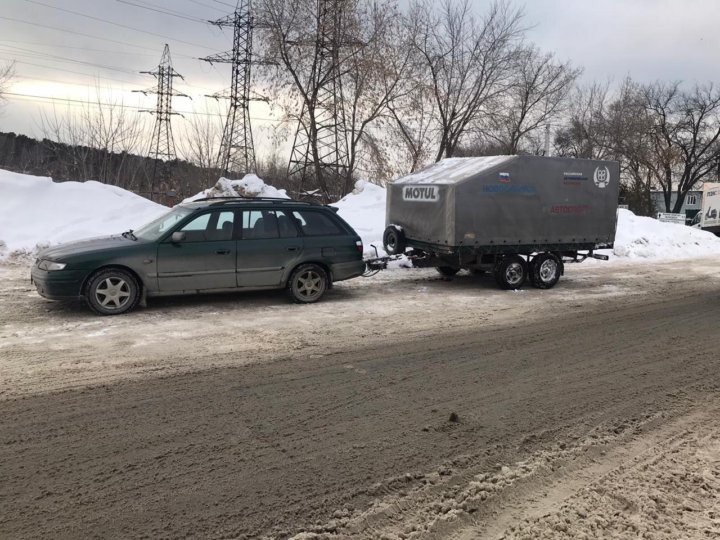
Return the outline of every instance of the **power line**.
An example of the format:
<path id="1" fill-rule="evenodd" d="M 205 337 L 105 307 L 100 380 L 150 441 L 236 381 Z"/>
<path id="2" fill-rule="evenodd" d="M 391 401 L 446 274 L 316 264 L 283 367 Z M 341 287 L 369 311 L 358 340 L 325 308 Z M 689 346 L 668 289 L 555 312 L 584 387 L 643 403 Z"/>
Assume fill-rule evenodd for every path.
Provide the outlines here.
<path id="1" fill-rule="evenodd" d="M 18 40 L 14 40 L 0 39 L 0 43 L 16 43 L 26 45 L 32 45 L 42 47 L 70 49 L 75 49 L 84 51 L 126 55 L 141 56 L 156 56 L 149 53 L 140 53 L 132 51 L 125 51 L 105 49 L 98 49 L 81 46 L 77 46 L 56 44 L 47 44 Z M 184 55 L 176 55 L 191 59 L 194 59 L 195 57 Z"/>
<path id="2" fill-rule="evenodd" d="M 135 85 L 138 83 L 125 80 L 118 79 L 100 76 L 87 73 L 79 72 L 55 66 L 49 66 L 26 61 L 22 60 L 18 60 L 11 58 L 5 58 L 2 60 L 13 61 L 19 64 L 29 65 L 43 68 L 51 70 L 61 71 L 74 74 L 92 77 L 99 79 L 107 80 L 115 82 L 119 82 L 124 84 Z"/>
<path id="3" fill-rule="evenodd" d="M 31 56 L 35 55 L 43 59 L 54 61 L 67 62 L 95 67 L 106 70 L 136 75 L 136 72 L 131 70 L 109 65 L 98 64 L 52 54 L 25 48 L 12 46 L 4 46 L 21 52 L 7 51 L 2 51 L 8 54 L 18 54 L 22 56 Z"/>
<path id="4" fill-rule="evenodd" d="M 186 0 L 188 1 L 198 5 L 212 9 L 214 9 L 221 12 L 225 12 L 228 11 L 223 9 L 200 1 L 198 0 Z"/>
<path id="5" fill-rule="evenodd" d="M 198 22 L 207 23 L 207 20 L 173 9 L 167 7 L 148 0 L 133 0 L 134 3 L 138 3 L 143 4 L 154 7 L 159 9 L 161 13 L 177 16 L 181 18 L 188 18 L 194 21 Z M 122 3 L 131 3 L 125 1 Z M 144 8 L 144 6 L 137 6 Z"/>
<path id="6" fill-rule="evenodd" d="M 185 15 L 174 13 L 170 11 L 163 9 L 159 9 L 147 6 L 126 0 L 116 0 L 117 2 L 140 8 L 159 13 L 173 16 L 194 22 L 199 22 L 204 24 L 208 22 L 200 18 L 190 17 Z"/>
<path id="7" fill-rule="evenodd" d="M 234 9 L 238 6 L 219 0 L 215 0 L 215 2 L 228 6 Z"/>
<path id="8" fill-rule="evenodd" d="M 200 47 L 212 50 L 212 48 L 198 44 L 178 39 L 172 37 L 157 33 L 140 29 L 105 19 L 89 15 L 71 10 L 43 3 L 37 0 L 24 0 L 27 2 L 39 5 L 67 13 L 77 16 L 109 24 L 134 31 L 158 37 L 193 46 L 194 47 Z M 129 3 L 122 0 L 117 0 L 125 3 Z M 206 22 L 198 19 L 196 21 Z"/>
<path id="9" fill-rule="evenodd" d="M 142 108 L 121 103 L 114 103 L 67 98 L 62 98 L 51 96 L 39 96 L 31 94 L 12 92 L 4 92 L 3 95 L 12 98 L 19 98 L 27 101 L 60 102 L 64 102 L 78 106 L 82 105 L 87 106 L 99 106 L 116 107 L 138 111 L 144 110 Z M 225 114 L 215 113 L 209 113 L 197 111 L 186 111 L 178 110 L 177 112 L 181 114 L 207 116 L 212 116 L 225 118 Z M 273 118 L 253 117 L 252 120 L 271 122 L 281 122 L 282 120 Z"/>
<path id="10" fill-rule="evenodd" d="M 148 47 L 111 39 L 109 38 L 105 38 L 79 32 L 33 22 L 9 17 L 1 16 L 0 14 L 0 19 L 26 24 L 43 28 L 85 37 L 98 40 L 104 41 L 151 51 L 155 51 L 156 50 Z"/>

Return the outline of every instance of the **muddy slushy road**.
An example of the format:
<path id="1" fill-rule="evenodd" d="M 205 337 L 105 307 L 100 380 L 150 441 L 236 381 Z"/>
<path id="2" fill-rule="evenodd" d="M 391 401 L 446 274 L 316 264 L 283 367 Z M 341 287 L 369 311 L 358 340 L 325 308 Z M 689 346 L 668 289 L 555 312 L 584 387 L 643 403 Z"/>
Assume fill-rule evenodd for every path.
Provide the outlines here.
<path id="1" fill-rule="evenodd" d="M 545 525 L 558 537 L 564 533 L 551 518 L 536 520 L 557 511 L 562 526 L 562 503 L 599 478 L 637 458 L 639 448 L 656 447 L 708 428 L 717 438 L 703 439 L 710 469 L 717 466 L 718 350 L 715 338 L 720 312 L 719 261 L 707 259 L 697 264 L 675 263 L 647 268 L 587 267 L 553 291 L 501 292 L 468 276 L 448 284 L 427 272 L 334 289 L 325 303 L 303 311 L 283 304 L 282 297 L 249 296 L 243 303 L 222 299 L 162 300 L 137 314 L 99 321 L 76 307 L 45 303 L 26 287 L 23 270 L 4 267 L 0 340 L 0 538 L 312 538 L 474 538 L 503 536 L 508 529 L 537 538 Z M 693 498 L 699 534 L 716 526 L 717 498 Z"/>

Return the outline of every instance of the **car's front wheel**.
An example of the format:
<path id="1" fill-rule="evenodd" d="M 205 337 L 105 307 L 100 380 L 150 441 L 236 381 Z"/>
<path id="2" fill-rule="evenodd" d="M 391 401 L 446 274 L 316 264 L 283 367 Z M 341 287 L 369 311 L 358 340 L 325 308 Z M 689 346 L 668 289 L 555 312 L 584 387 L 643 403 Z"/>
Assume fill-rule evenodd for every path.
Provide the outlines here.
<path id="1" fill-rule="evenodd" d="M 329 281 L 327 273 L 323 268 L 315 264 L 303 264 L 294 270 L 287 284 L 287 289 L 288 295 L 293 302 L 306 304 L 318 301 L 323 295 L 328 287 Z"/>
<path id="2" fill-rule="evenodd" d="M 90 279 L 87 286 L 85 296 L 87 303 L 92 310 L 101 315 L 116 315 L 125 313 L 136 306 L 140 298 L 140 288 L 136 279 L 131 273 L 121 269 L 110 268 L 96 272 Z"/>

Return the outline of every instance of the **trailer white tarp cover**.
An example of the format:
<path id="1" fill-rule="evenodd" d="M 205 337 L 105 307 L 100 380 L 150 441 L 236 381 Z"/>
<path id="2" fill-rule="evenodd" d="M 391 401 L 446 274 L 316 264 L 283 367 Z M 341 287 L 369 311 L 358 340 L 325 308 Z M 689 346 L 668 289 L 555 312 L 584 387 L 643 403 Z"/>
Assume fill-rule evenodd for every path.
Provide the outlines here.
<path id="1" fill-rule="evenodd" d="M 512 159 L 517 156 L 489 156 L 485 157 L 457 158 L 451 158 L 445 159 L 413 174 L 394 180 L 393 184 L 456 184 L 472 176 L 476 176 L 486 170 L 499 165 Z"/>

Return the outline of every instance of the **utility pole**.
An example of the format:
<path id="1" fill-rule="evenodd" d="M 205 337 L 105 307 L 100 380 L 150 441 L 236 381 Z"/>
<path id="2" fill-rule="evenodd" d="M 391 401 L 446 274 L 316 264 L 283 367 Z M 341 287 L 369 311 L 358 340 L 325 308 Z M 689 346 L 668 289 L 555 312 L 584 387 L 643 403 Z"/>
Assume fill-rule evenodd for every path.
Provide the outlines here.
<path id="1" fill-rule="evenodd" d="M 176 154 L 171 124 L 171 116 L 180 114 L 172 111 L 172 97 L 190 97 L 185 94 L 173 91 L 173 78 L 178 77 L 184 80 L 182 76 L 173 69 L 171 60 L 169 46 L 165 44 L 160 63 L 155 71 L 141 71 L 140 73 L 152 75 L 157 79 L 157 89 L 133 90 L 145 95 L 157 94 L 157 104 L 155 110 L 145 110 L 141 111 L 156 115 L 156 119 L 149 151 L 149 155 L 153 160 L 153 171 L 148 188 L 151 200 L 155 194 L 156 180 L 160 179 L 162 187 L 166 190 L 170 187 L 171 173 L 171 162 L 176 159 Z M 158 163 L 160 163 L 160 171 L 158 171 Z"/>
<path id="2" fill-rule="evenodd" d="M 288 177 L 298 179 L 298 192 L 303 193 L 311 181 L 314 188 L 319 189 L 326 200 L 340 193 L 331 193 L 334 186 L 341 186 L 343 192 L 347 191 L 351 180 L 348 176 L 349 161 L 344 110 L 340 64 L 340 52 L 342 47 L 352 44 L 341 36 L 343 7 L 348 4 L 348 0 L 317 0 L 318 22 L 317 38 L 314 44 L 317 62 L 310 76 L 310 81 L 317 81 L 317 99 L 313 111 L 309 111 L 307 104 L 303 103 L 300 117 L 295 135 L 288 168 Z"/>
<path id="3" fill-rule="evenodd" d="M 244 174 L 257 171 L 249 108 L 250 100 L 266 100 L 262 98 L 250 98 L 251 65 L 267 63 L 253 59 L 253 29 L 257 26 L 252 15 L 250 0 L 240 0 L 233 14 L 217 20 L 208 22 L 219 27 L 233 27 L 233 50 L 200 59 L 210 63 L 231 63 L 231 83 L 229 97 L 218 94 L 207 97 L 228 97 L 230 101 L 227 119 L 224 127 L 222 141 L 218 157 L 218 167 L 228 174 L 235 172 Z"/>

